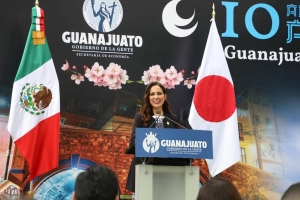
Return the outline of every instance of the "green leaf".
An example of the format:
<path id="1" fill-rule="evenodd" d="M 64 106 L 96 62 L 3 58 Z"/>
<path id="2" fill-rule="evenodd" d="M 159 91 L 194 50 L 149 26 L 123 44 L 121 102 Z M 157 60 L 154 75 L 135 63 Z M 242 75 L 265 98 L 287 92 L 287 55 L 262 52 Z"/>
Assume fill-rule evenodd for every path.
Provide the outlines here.
<path id="1" fill-rule="evenodd" d="M 28 97 L 28 101 L 30 101 L 31 103 L 32 99 L 32 98 L 29 94 Z"/>
<path id="2" fill-rule="evenodd" d="M 24 85 L 22 88 L 22 92 L 25 88 L 25 87 Z"/>
<path id="3" fill-rule="evenodd" d="M 35 111 L 37 111 L 37 110 L 33 105 L 32 109 Z"/>
<path id="4" fill-rule="evenodd" d="M 127 79 L 126 83 L 131 83 L 136 81 L 128 80 Z"/>
<path id="5" fill-rule="evenodd" d="M 44 111 L 41 112 L 42 114 L 46 112 Z"/>
<path id="6" fill-rule="evenodd" d="M 30 110 L 26 108 L 25 107 L 25 111 L 28 112 Z"/>
<path id="7" fill-rule="evenodd" d="M 37 112 L 36 115 L 40 115 L 40 112 Z"/>
<path id="8" fill-rule="evenodd" d="M 137 83 L 144 84 L 144 83 L 141 79 L 140 81 L 136 81 Z"/>
<path id="9" fill-rule="evenodd" d="M 31 110 L 30 114 L 34 114 L 33 110 L 32 112 Z"/>

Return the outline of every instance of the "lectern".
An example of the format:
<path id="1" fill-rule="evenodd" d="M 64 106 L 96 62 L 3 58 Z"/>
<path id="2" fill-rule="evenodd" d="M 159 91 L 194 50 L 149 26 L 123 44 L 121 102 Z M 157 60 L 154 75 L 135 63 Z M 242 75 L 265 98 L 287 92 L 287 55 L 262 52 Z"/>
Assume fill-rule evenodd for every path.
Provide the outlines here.
<path id="1" fill-rule="evenodd" d="M 191 159 L 205 158 L 209 159 L 213 159 L 212 144 L 212 131 L 207 131 L 180 129 L 167 129 L 145 128 L 136 128 L 135 156 L 144 160 L 143 164 L 136 165 L 135 186 L 135 196 L 136 200 L 191 200 L 196 199 L 199 188 L 199 166 L 191 166 L 187 161 Z"/>

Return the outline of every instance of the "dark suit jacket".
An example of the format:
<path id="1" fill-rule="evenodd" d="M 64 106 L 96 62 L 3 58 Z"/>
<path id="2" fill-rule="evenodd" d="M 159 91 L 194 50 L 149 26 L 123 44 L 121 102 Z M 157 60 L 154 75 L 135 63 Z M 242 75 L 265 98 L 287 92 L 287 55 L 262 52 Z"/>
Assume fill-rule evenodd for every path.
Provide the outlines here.
<path id="1" fill-rule="evenodd" d="M 135 117 L 135 120 L 133 125 L 129 148 L 126 152 L 128 154 L 135 154 L 135 133 L 136 133 L 135 129 L 136 127 L 141 128 L 147 128 L 152 125 L 155 121 L 155 120 L 152 116 L 148 123 L 150 125 L 146 126 L 142 125 L 140 121 L 142 117 L 140 113 L 138 112 Z M 130 191 L 135 192 L 135 167 L 137 164 L 141 164 L 142 162 L 139 158 L 133 157 L 129 171 L 126 185 L 126 189 Z M 172 119 L 174 121 L 178 122 L 177 116 L 174 114 L 168 113 L 163 114 L 167 117 L 163 118 L 164 128 L 178 128 L 177 124 L 166 118 L 168 118 Z M 156 159 L 151 159 L 152 162 L 163 162 L 164 159 L 154 158 Z M 184 159 L 184 162 L 186 162 L 186 159 Z M 155 124 L 152 126 L 155 127 Z M 175 159 L 178 160 L 180 159 Z M 151 164 L 153 163 L 148 163 Z M 184 163 L 187 164 L 189 163 Z"/>

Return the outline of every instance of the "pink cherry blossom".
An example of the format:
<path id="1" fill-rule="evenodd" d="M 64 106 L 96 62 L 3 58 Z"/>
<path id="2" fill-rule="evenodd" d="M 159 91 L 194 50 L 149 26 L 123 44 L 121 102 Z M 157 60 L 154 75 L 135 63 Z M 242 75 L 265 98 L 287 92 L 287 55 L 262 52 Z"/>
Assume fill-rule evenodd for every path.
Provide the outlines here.
<path id="1" fill-rule="evenodd" d="M 121 83 L 122 82 L 118 81 L 116 83 L 109 85 L 109 89 L 114 90 L 123 88 L 121 87 Z"/>
<path id="2" fill-rule="evenodd" d="M 78 74 L 72 74 L 71 77 L 72 80 L 75 80 L 75 82 L 78 86 L 82 80 L 83 81 L 84 81 L 84 77 L 82 75 Z"/>
<path id="3" fill-rule="evenodd" d="M 60 68 L 64 71 L 67 71 L 69 68 L 69 64 L 66 60 L 66 64 L 62 64 L 64 65 Z"/>
<path id="4" fill-rule="evenodd" d="M 106 82 L 107 82 L 108 86 L 111 85 L 112 85 L 117 82 L 121 70 L 120 66 L 114 63 L 110 63 L 108 67 L 106 68 L 105 73 L 103 80 Z"/>
<path id="5" fill-rule="evenodd" d="M 151 81 L 151 76 L 149 71 L 144 71 L 144 74 L 141 78 L 145 85 L 148 85 Z"/>
<path id="6" fill-rule="evenodd" d="M 94 75 L 98 77 L 101 76 L 102 76 L 103 72 L 104 74 L 104 69 L 102 65 L 99 65 L 98 61 L 97 63 L 96 61 L 92 67 L 91 71 Z"/>
<path id="7" fill-rule="evenodd" d="M 109 86 L 114 84 L 118 81 L 118 77 L 113 75 L 114 74 L 105 74 L 104 79 L 103 80 L 108 83 L 106 84 Z"/>
<path id="8" fill-rule="evenodd" d="M 189 88 L 187 89 L 191 89 L 193 84 L 194 86 L 196 83 L 195 79 L 188 79 L 184 81 L 184 85 L 185 85 Z"/>
<path id="9" fill-rule="evenodd" d="M 160 80 L 161 79 L 164 77 L 165 77 L 165 75 L 163 71 L 160 67 L 159 65 L 155 65 L 151 67 L 149 67 L 149 72 L 151 76 L 151 82 Z"/>
<path id="10" fill-rule="evenodd" d="M 183 77 L 182 73 L 178 73 L 177 75 L 173 80 L 173 81 L 175 85 L 179 85 L 181 81 L 182 82 L 183 81 Z"/>
<path id="11" fill-rule="evenodd" d="M 101 76 L 97 77 L 97 78 L 94 85 L 97 86 L 102 86 L 106 87 L 107 86 L 107 82 L 104 81 L 104 78 L 105 74 L 104 74 Z"/>
<path id="12" fill-rule="evenodd" d="M 183 82 L 183 75 L 182 71 L 178 73 L 177 72 L 177 71 L 174 66 L 171 66 L 169 70 L 168 68 L 165 73 L 166 73 L 166 88 L 171 89 L 175 88 L 175 85 L 179 85 L 182 80 Z"/>
<path id="13" fill-rule="evenodd" d="M 174 89 L 175 87 L 175 85 L 172 80 L 168 79 L 167 79 L 164 85 L 163 83 L 163 86 L 167 89 Z"/>
<path id="14" fill-rule="evenodd" d="M 166 76 L 161 76 L 163 77 L 157 77 L 156 81 L 160 82 L 163 86 L 166 82 L 167 81 Z"/>
<path id="15" fill-rule="evenodd" d="M 171 80 L 177 77 L 177 71 L 174 66 L 171 66 L 170 69 L 168 69 L 166 70 L 166 74 L 167 78 Z"/>
<path id="16" fill-rule="evenodd" d="M 93 73 L 92 72 L 89 68 L 86 68 L 85 75 L 85 77 L 87 77 L 89 81 L 93 82 L 97 81 L 97 76 Z"/>
<path id="17" fill-rule="evenodd" d="M 118 76 L 120 72 L 121 68 L 120 65 L 114 63 L 110 63 L 106 70 L 106 74 L 108 74 L 114 76 Z"/>
<path id="18" fill-rule="evenodd" d="M 123 84 L 127 83 L 126 82 L 129 78 L 128 74 L 127 76 L 127 71 L 126 70 L 122 70 L 121 68 L 120 75 L 120 82 Z"/>

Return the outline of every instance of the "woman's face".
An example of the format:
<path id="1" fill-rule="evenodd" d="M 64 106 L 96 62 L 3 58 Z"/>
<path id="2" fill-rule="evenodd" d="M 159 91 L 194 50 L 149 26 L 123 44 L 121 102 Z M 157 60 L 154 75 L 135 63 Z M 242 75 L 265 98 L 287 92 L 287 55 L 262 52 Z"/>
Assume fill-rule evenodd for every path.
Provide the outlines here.
<path id="1" fill-rule="evenodd" d="M 162 88 L 160 86 L 156 85 L 155 85 L 151 87 L 149 95 L 149 99 L 150 103 L 152 106 L 154 110 L 162 110 L 162 106 L 166 98 L 166 94 L 164 94 Z"/>

